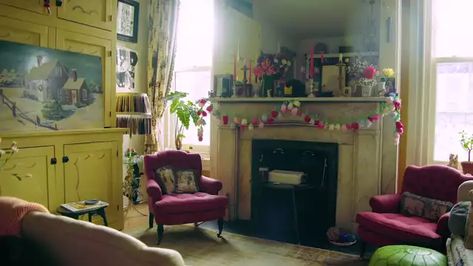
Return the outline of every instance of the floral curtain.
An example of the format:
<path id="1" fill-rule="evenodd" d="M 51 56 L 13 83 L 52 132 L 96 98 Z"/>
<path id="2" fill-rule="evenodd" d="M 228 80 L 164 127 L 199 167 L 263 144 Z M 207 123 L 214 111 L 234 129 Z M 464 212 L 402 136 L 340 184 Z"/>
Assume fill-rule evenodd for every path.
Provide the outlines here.
<path id="1" fill-rule="evenodd" d="M 151 134 L 146 136 L 145 141 L 145 150 L 147 154 L 155 152 L 159 149 L 158 137 L 160 136 L 159 123 L 165 110 L 165 104 L 164 97 L 168 94 L 171 84 L 173 74 L 175 53 L 176 49 L 176 38 L 179 4 L 179 0 L 150 0 L 149 10 L 148 55 L 147 69 L 148 85 L 147 93 L 150 99 L 152 112 L 151 122 L 152 126 Z"/>

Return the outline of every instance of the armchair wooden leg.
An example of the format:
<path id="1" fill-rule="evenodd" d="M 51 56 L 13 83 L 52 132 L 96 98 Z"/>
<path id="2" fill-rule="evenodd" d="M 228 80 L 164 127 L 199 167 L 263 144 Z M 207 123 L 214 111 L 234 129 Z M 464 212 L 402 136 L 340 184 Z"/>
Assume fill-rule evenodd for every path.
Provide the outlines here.
<path id="1" fill-rule="evenodd" d="M 360 258 L 363 258 L 364 256 L 364 255 L 366 248 L 366 242 L 365 242 L 362 240 L 360 240 Z"/>
<path id="2" fill-rule="evenodd" d="M 223 222 L 224 224 L 223 218 L 219 218 L 218 221 L 218 232 L 217 237 L 221 238 L 221 234 L 223 229 Z"/>
<path id="3" fill-rule="evenodd" d="M 160 244 L 163 237 L 164 226 L 161 224 L 157 224 L 157 245 L 159 245 Z"/>
<path id="4" fill-rule="evenodd" d="M 150 229 L 153 228 L 154 222 L 154 214 L 150 212 L 149 213 L 149 227 Z"/>

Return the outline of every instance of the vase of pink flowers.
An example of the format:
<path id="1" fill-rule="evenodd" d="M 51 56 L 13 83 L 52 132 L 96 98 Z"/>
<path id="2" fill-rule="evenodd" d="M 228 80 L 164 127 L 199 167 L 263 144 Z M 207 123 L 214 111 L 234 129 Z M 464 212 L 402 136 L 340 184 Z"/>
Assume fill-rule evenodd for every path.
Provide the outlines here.
<path id="1" fill-rule="evenodd" d="M 274 95 L 279 95 L 275 91 L 276 84 L 280 83 L 284 81 L 286 77 L 286 75 L 292 64 L 290 58 L 283 54 L 261 54 L 258 59 L 256 65 L 254 69 L 254 73 L 260 83 L 260 92 L 259 96 L 266 97 L 270 97 Z"/>
<path id="2" fill-rule="evenodd" d="M 373 96 L 376 90 L 377 85 L 376 74 L 377 76 L 377 71 L 375 66 L 369 63 L 365 60 L 362 60 L 356 57 L 353 62 L 348 66 L 347 72 L 352 83 L 355 88 L 354 89 L 356 96 L 367 97 Z"/>

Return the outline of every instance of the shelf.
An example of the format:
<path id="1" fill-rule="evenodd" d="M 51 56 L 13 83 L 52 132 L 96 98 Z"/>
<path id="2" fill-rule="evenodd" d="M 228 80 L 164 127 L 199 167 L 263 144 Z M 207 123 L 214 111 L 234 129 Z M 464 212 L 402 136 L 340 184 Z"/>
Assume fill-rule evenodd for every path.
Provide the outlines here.
<path id="1" fill-rule="evenodd" d="M 349 53 L 341 53 L 343 58 L 350 57 L 360 57 L 358 56 L 364 57 L 373 56 L 377 56 L 380 54 L 377 52 L 351 52 Z M 340 53 L 327 53 L 329 54 L 323 54 L 324 56 L 324 58 L 338 58 L 340 54 Z M 321 58 L 321 54 L 314 54 L 314 58 L 318 58 L 319 59 Z M 309 56 L 307 56 L 308 60 L 310 58 L 310 54 L 306 54 Z"/>
<path id="2" fill-rule="evenodd" d="M 314 98 L 308 97 L 215 97 L 210 100 L 219 103 L 268 103 L 277 102 L 292 101 L 309 102 L 332 103 L 377 103 L 384 102 L 390 98 L 384 97 L 312 97 Z"/>

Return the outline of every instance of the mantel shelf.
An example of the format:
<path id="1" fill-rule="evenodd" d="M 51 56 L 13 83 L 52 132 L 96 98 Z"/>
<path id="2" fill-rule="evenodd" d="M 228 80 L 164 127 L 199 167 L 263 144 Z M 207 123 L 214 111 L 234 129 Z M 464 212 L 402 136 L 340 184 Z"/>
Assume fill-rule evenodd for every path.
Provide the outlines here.
<path id="1" fill-rule="evenodd" d="M 384 102 L 389 98 L 385 97 L 312 97 L 314 98 L 308 97 L 227 97 L 229 98 L 221 97 L 215 97 L 210 100 L 219 103 L 266 103 L 277 102 L 292 101 L 309 102 L 332 103 L 375 103 Z"/>

